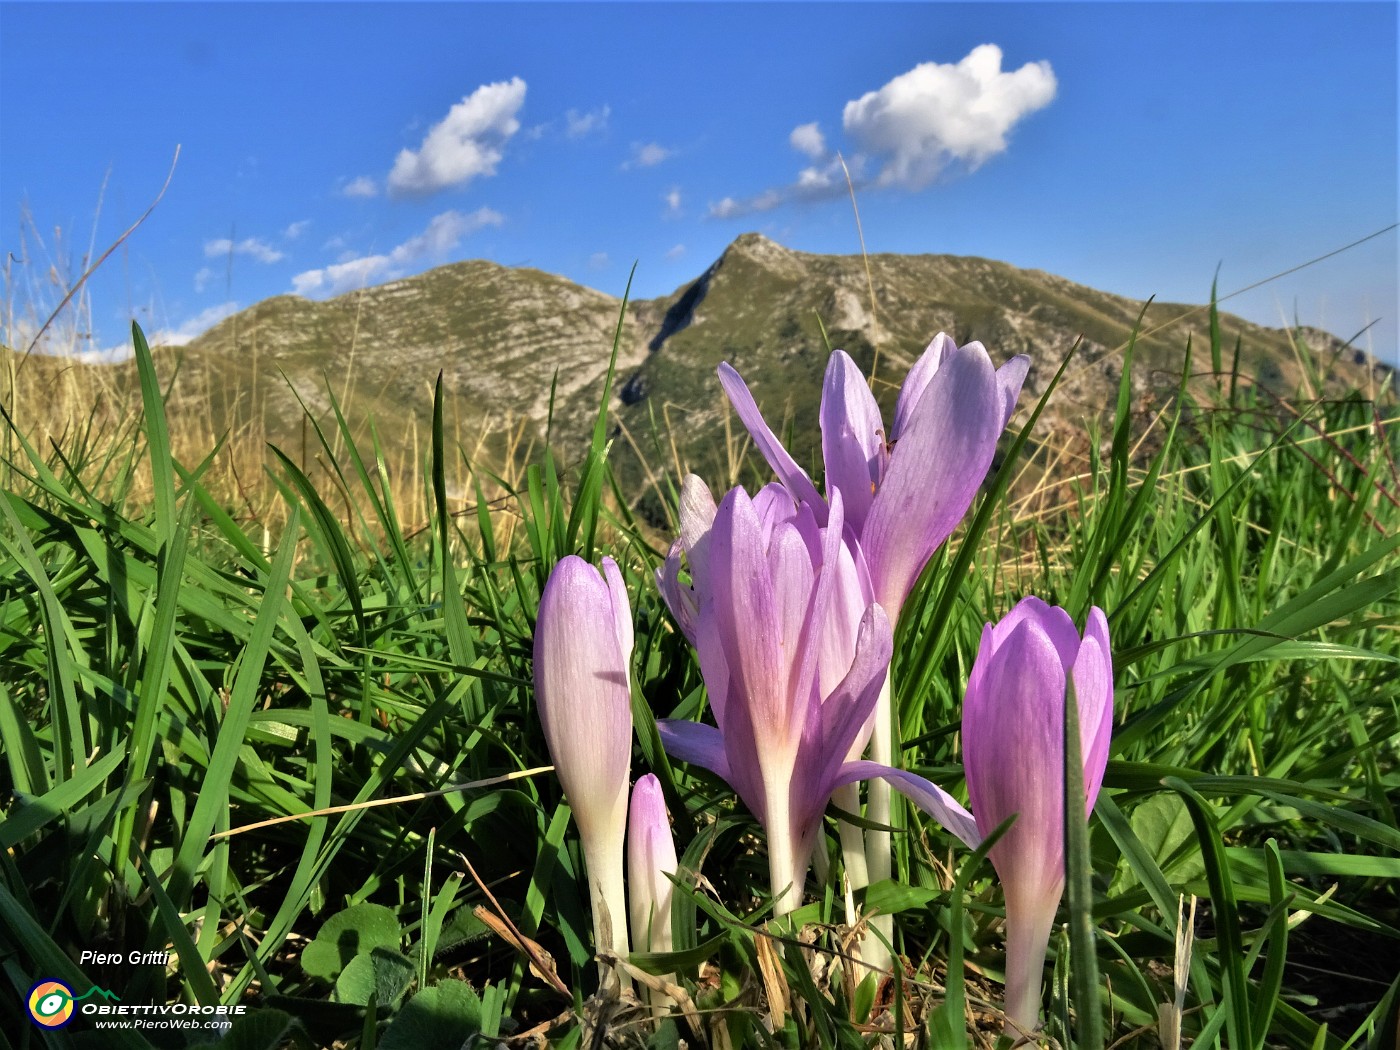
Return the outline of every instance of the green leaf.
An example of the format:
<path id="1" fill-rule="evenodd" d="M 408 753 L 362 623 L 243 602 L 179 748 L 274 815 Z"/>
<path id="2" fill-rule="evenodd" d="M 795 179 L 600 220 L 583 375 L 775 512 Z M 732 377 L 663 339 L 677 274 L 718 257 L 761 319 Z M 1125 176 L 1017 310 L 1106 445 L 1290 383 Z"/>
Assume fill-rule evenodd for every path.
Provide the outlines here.
<path id="1" fill-rule="evenodd" d="M 1146 799 L 1132 811 L 1129 822 L 1133 832 L 1152 860 L 1178 883 L 1204 875 L 1204 865 L 1198 852 L 1178 852 L 1185 843 L 1194 842 L 1195 831 L 1184 801 L 1175 793 L 1159 792 Z M 1129 878 L 1130 866 L 1119 870 L 1113 886 L 1113 893 L 1123 892 L 1131 885 Z M 1167 863 L 1175 855 L 1178 859 L 1167 869 Z"/>
<path id="2" fill-rule="evenodd" d="M 363 903 L 343 910 L 325 922 L 315 938 L 304 950 L 301 957 L 302 968 L 308 975 L 332 981 L 357 955 L 367 954 L 377 947 L 397 949 L 401 935 L 399 923 L 393 911 L 379 904 Z"/>
<path id="3" fill-rule="evenodd" d="M 456 1050 L 482 1031 L 482 1001 L 476 992 L 463 981 L 444 981 L 418 993 L 404 1005 L 379 1043 L 378 1050 L 424 1050 L 429 1047 Z"/>
<path id="4" fill-rule="evenodd" d="M 368 952 L 356 955 L 344 968 L 335 982 L 335 999 L 340 1002 L 366 1006 L 373 1002 L 380 1007 L 391 1007 L 407 990 L 414 977 L 414 967 L 410 960 L 398 952 L 384 947 L 375 947 Z"/>

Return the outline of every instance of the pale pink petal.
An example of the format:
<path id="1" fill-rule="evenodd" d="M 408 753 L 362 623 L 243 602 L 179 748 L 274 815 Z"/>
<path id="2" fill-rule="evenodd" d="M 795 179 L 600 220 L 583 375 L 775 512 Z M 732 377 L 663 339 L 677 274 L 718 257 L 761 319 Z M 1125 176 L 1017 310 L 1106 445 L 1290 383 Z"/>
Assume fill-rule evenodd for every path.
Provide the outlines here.
<path id="1" fill-rule="evenodd" d="M 760 746 L 778 746 L 789 740 L 788 659 L 782 649 L 781 615 L 762 539 L 762 526 L 748 496 L 738 487 L 723 496 L 712 530 L 710 584 L 713 594 L 713 608 L 702 598 L 701 617 L 713 616 L 728 665 L 730 697 L 746 705 L 756 732 L 761 734 Z"/>
<path id="2" fill-rule="evenodd" d="M 1009 423 L 1014 413 L 1020 393 L 1030 365 L 1030 358 L 1025 355 L 1017 355 L 1001 366 L 997 371 L 997 384 L 1004 400 L 1004 415 L 1003 426 Z"/>
<path id="3" fill-rule="evenodd" d="M 860 538 L 870 564 L 876 598 L 895 619 L 925 564 L 965 515 L 988 471 L 1003 424 L 1002 400 L 989 357 L 965 346 L 947 357 L 929 383 L 910 422 L 898 441 Z"/>
<path id="4" fill-rule="evenodd" d="M 1072 672 L 1079 710 L 1082 755 L 1086 790 L 1086 813 L 1091 811 L 1101 786 L 1108 758 L 1113 722 L 1113 678 L 1107 621 L 1101 609 L 1093 606 L 1088 616 L 1082 644 Z"/>
<path id="5" fill-rule="evenodd" d="M 630 635 L 630 616 L 626 611 L 624 590 L 620 598 L 596 568 L 579 557 L 567 556 L 558 563 L 546 583 L 539 605 L 534 642 L 534 673 L 538 711 L 557 774 L 585 842 L 620 832 L 625 820 L 626 790 L 630 763 L 632 725 L 628 665 L 631 650 L 620 652 L 620 638 Z M 629 621 L 625 632 L 618 622 L 619 618 Z"/>
<path id="6" fill-rule="evenodd" d="M 616 562 L 611 557 L 605 556 L 602 560 L 603 575 L 607 585 L 612 605 L 612 621 L 615 628 L 619 655 L 622 665 L 626 666 L 630 658 L 634 637 L 629 600 L 626 586 Z"/>
<path id="7" fill-rule="evenodd" d="M 954 340 L 945 333 L 938 333 L 905 377 L 897 402 L 894 420 L 888 439 L 894 441 L 901 437 L 908 426 L 918 403 L 921 399 L 928 385 L 946 357 L 957 349 Z"/>
<path id="8" fill-rule="evenodd" d="M 639 778 L 632 791 L 627 835 L 629 908 L 633 946 L 640 951 L 665 952 L 672 950 L 671 911 L 674 885 L 667 876 L 675 873 L 678 867 L 673 835 L 659 781 L 652 773 Z"/>
<path id="9" fill-rule="evenodd" d="M 654 573 L 659 592 L 686 638 L 695 645 L 695 622 L 698 610 L 694 588 L 681 583 L 680 579 L 682 555 L 684 551 L 682 541 L 678 539 L 673 542 L 663 563 Z"/>
<path id="10" fill-rule="evenodd" d="M 822 753 L 815 756 L 812 765 L 819 766 L 822 785 L 829 782 L 852 751 L 854 744 L 868 740 L 870 721 L 888 670 L 893 648 L 892 629 L 887 616 L 880 606 L 873 604 L 865 611 L 859 625 L 859 633 L 848 672 L 822 704 Z"/>
<path id="11" fill-rule="evenodd" d="M 725 361 L 717 369 L 722 386 L 739 417 L 768 463 L 797 500 L 819 506 L 825 506 L 810 478 L 786 450 L 768 425 L 739 373 Z"/>
<path id="12" fill-rule="evenodd" d="M 681 719 L 658 719 L 656 724 L 664 749 L 670 759 L 701 766 L 732 784 L 732 776 L 722 734 L 718 728 L 702 723 Z"/>
<path id="13" fill-rule="evenodd" d="M 835 779 L 832 788 L 860 780 L 883 779 L 915 803 L 919 808 L 933 817 L 949 831 L 971 848 L 975 849 L 982 839 L 976 820 L 952 795 L 926 779 L 915 774 L 871 761 L 857 761 L 844 764 Z"/>
<path id="14" fill-rule="evenodd" d="M 887 458 L 885 429 L 878 406 L 865 378 L 850 357 L 840 349 L 831 354 L 825 375 L 820 412 L 825 479 L 828 496 L 834 488 L 841 492 L 845 503 L 847 519 L 858 535 L 866 519 Z"/>
<path id="15" fill-rule="evenodd" d="M 1054 643 L 1035 617 L 1027 617 L 992 653 L 978 652 L 977 663 L 984 665 L 975 685 L 970 684 L 964 707 L 962 734 L 965 772 L 971 805 L 980 831 L 985 835 L 1015 813 L 1017 821 L 992 849 L 991 859 L 1008 894 L 1029 892 L 1063 880 L 1063 731 L 1065 672 Z"/>

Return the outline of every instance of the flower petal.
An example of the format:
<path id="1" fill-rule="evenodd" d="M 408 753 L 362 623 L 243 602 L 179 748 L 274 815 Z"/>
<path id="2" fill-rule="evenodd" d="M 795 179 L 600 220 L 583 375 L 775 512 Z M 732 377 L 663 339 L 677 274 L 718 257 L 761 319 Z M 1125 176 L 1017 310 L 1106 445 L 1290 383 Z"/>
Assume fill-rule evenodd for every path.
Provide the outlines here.
<path id="1" fill-rule="evenodd" d="M 783 483 L 798 501 L 809 503 L 815 508 L 824 508 L 825 504 L 809 477 L 786 450 L 768 425 L 741 376 L 725 361 L 717 368 L 720 381 L 731 403 L 762 454 Z"/>
<path id="2" fill-rule="evenodd" d="M 686 638 L 694 645 L 696 640 L 695 627 L 698 605 L 693 587 L 683 585 L 680 580 L 681 556 L 684 550 L 682 541 L 678 539 L 673 542 L 663 563 L 655 572 L 656 585 L 666 604 Z"/>
<path id="3" fill-rule="evenodd" d="M 991 858 L 1008 894 L 1063 884 L 1063 733 L 1065 670 L 1053 641 L 1036 618 L 1024 618 L 994 651 L 980 650 L 975 661 L 983 667 L 975 685 L 971 683 L 965 700 L 962 727 L 964 762 L 970 800 L 979 829 L 985 835 L 1014 813 L 1018 819 L 991 851 Z M 984 630 L 984 644 L 992 632 Z"/>
<path id="4" fill-rule="evenodd" d="M 1080 635 L 1068 613 L 1060 607 L 1051 605 L 1035 595 L 1027 595 L 1000 621 L 992 627 L 994 649 L 999 647 L 1023 621 L 1030 620 L 1045 632 L 1055 647 L 1065 673 L 1074 665 L 1080 645 Z"/>
<path id="5" fill-rule="evenodd" d="M 615 629 L 618 648 L 622 666 L 626 668 L 630 660 L 634 638 L 629 599 L 625 583 L 616 562 L 610 556 L 604 556 L 602 560 L 603 575 L 608 588 L 612 609 L 611 620 Z"/>
<path id="6" fill-rule="evenodd" d="M 928 384 L 909 423 L 900 436 L 860 537 L 871 567 L 876 599 L 896 621 L 904 602 L 927 561 L 964 517 L 990 466 L 1003 425 L 1003 402 L 990 360 L 981 348 L 970 344 L 948 355 Z"/>
<path id="7" fill-rule="evenodd" d="M 1092 607 L 1089 614 L 1082 642 L 1072 673 L 1079 710 L 1082 754 L 1086 792 L 1086 814 L 1092 810 L 1102 783 L 1108 757 L 1113 723 L 1113 675 L 1106 617 L 1099 607 Z"/>
<path id="8" fill-rule="evenodd" d="M 709 770 L 732 785 L 732 776 L 724 745 L 723 735 L 716 727 L 683 719 L 658 719 L 656 723 L 664 749 L 671 759 L 697 765 Z"/>
<path id="9" fill-rule="evenodd" d="M 703 579 L 708 571 L 708 552 L 709 536 L 717 509 L 711 491 L 698 476 L 690 474 L 683 479 L 679 504 L 680 540 L 686 552 L 693 578 Z"/>
<path id="10" fill-rule="evenodd" d="M 946 791 L 924 778 L 909 772 L 871 761 L 847 762 L 839 771 L 833 788 L 859 780 L 882 779 L 902 793 L 971 848 L 975 849 L 982 841 L 977 822 L 969 812 Z"/>
<path id="11" fill-rule="evenodd" d="M 710 599 L 702 598 L 700 613 L 702 619 L 711 618 L 729 670 L 729 694 L 725 708 L 738 701 L 746 707 L 760 748 L 787 746 L 793 742 L 788 693 L 789 664 L 782 647 L 782 618 L 759 519 L 747 494 L 737 486 L 723 497 L 715 519 L 711 546 Z"/>
<path id="12" fill-rule="evenodd" d="M 822 752 L 814 757 L 821 765 L 822 784 L 832 781 L 858 741 L 863 745 L 868 738 L 873 714 L 888 670 L 893 648 L 892 629 L 887 616 L 879 605 L 871 604 L 861 619 L 856 646 L 848 673 L 822 704 Z"/>
<path id="13" fill-rule="evenodd" d="M 621 651 L 621 639 L 632 631 L 624 591 L 618 596 L 613 582 L 606 582 L 597 569 L 577 556 L 562 558 L 548 579 L 539 605 L 534 644 L 534 671 L 538 712 L 558 777 L 585 838 L 614 821 L 625 820 L 625 801 L 631 750 L 632 725 L 628 671 L 629 651 Z M 617 621 L 626 620 L 625 630 Z"/>
<path id="14" fill-rule="evenodd" d="M 660 784 L 654 774 L 645 774 L 633 787 L 630 804 L 627 839 L 629 908 L 633 946 L 641 951 L 666 952 L 672 949 L 671 908 L 674 886 L 667 875 L 677 872 L 677 860 L 674 841 Z"/>
<path id="15" fill-rule="evenodd" d="M 946 357 L 956 351 L 956 342 L 945 333 L 940 332 L 932 341 L 907 374 L 898 397 L 894 420 L 889 436 L 890 441 L 897 441 L 908 427 L 915 409 L 932 378 Z"/>
<path id="16" fill-rule="evenodd" d="M 1004 400 L 1005 417 L 1003 421 L 1003 427 L 1008 424 L 1014 414 L 1019 396 L 1030 366 L 1030 358 L 1025 355 L 1017 355 L 1001 366 L 997 371 L 997 384 Z"/>
<path id="17" fill-rule="evenodd" d="M 838 349 L 831 354 L 824 380 L 820 414 L 826 486 L 829 495 L 833 488 L 840 491 L 845 502 L 847 520 L 858 535 L 867 516 L 887 459 L 886 433 L 880 411 L 865 377 L 846 353 Z"/>

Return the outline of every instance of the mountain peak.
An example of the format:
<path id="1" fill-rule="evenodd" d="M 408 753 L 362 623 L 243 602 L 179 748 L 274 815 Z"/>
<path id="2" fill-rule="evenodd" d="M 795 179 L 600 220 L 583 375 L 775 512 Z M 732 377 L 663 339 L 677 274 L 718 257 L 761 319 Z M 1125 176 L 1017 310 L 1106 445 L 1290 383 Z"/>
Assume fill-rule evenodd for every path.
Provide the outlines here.
<path id="1" fill-rule="evenodd" d="M 747 232 L 738 236 L 726 250 L 725 254 L 738 253 L 760 258 L 769 257 L 790 257 L 793 252 L 758 232 Z"/>

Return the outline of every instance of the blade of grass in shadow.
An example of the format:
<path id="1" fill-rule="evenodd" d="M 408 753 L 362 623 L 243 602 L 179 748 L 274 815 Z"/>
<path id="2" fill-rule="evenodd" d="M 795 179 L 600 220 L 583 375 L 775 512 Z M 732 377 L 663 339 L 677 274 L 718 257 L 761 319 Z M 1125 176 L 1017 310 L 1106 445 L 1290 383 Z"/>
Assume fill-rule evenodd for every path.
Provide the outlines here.
<path id="1" fill-rule="evenodd" d="M 1225 1012 L 1225 1024 L 1231 1050 L 1252 1050 L 1255 1046 L 1248 979 L 1244 966 L 1244 950 L 1234 886 L 1218 825 L 1208 803 L 1186 781 L 1170 776 L 1163 784 L 1183 797 L 1194 826 L 1208 880 L 1220 962 L 1224 977 L 1225 998 L 1222 1008 Z"/>
<path id="2" fill-rule="evenodd" d="M 357 567 L 348 541 L 339 523 L 307 477 L 287 455 L 274 446 L 270 446 L 311 515 L 316 528 L 308 534 L 325 553 L 335 568 L 344 594 L 351 605 L 357 640 L 361 649 L 369 649 L 367 623 Z M 362 671 L 360 685 L 360 719 L 369 722 L 371 715 L 368 657 L 362 657 Z"/>
<path id="3" fill-rule="evenodd" d="M 1132 397 L 1132 367 L 1139 333 L 1150 299 L 1140 311 L 1125 348 L 1114 415 L 1107 494 L 1095 502 L 1092 526 L 1084 549 L 1077 560 L 1076 569 L 1065 607 L 1072 617 L 1080 619 L 1090 605 L 1103 605 L 1102 592 L 1122 544 L 1130 533 L 1123 509 L 1127 496 L 1131 447 Z"/>
<path id="4" fill-rule="evenodd" d="M 1276 840 L 1270 838 L 1265 845 L 1265 849 L 1271 910 L 1255 948 L 1256 953 L 1264 947 L 1265 963 L 1255 999 L 1252 1026 L 1258 1048 L 1265 1046 L 1277 1004 L 1281 995 L 1289 942 L 1288 908 L 1294 896 L 1287 892 L 1282 860 Z"/>
<path id="5" fill-rule="evenodd" d="M 0 514 L 13 532 L 13 539 L 0 531 L 0 546 L 28 578 L 39 598 L 40 621 L 46 638 L 45 656 L 49 689 L 48 703 L 53 734 L 54 756 L 52 777 L 59 782 L 73 775 L 78 758 L 87 754 L 90 748 L 76 686 L 77 668 L 82 658 L 82 647 L 76 641 L 74 628 L 45 571 L 43 562 L 11 505 L 18 497 L 0 491 Z"/>
<path id="6" fill-rule="evenodd" d="M 458 665 L 470 665 L 475 662 L 477 654 L 468 623 L 449 542 L 451 523 L 446 491 L 445 468 L 445 443 L 443 431 L 443 376 L 439 371 L 434 390 L 432 429 L 432 483 L 435 500 L 437 547 L 441 565 L 441 588 L 444 620 L 449 653 Z M 479 682 L 474 682 L 467 695 L 471 699 L 464 713 L 468 722 L 478 723 L 486 706 Z M 480 778 L 482 768 L 479 758 L 473 755 L 469 763 L 472 779 Z"/>
<path id="7" fill-rule="evenodd" d="M 139 870 L 139 876 L 154 899 L 159 923 L 153 925 L 151 940 L 162 943 L 167 941 L 173 946 L 178 957 L 185 987 L 200 1005 L 211 1006 L 220 1002 L 219 994 L 207 967 L 209 961 L 201 956 L 178 910 L 167 893 L 145 853 L 137 843 L 134 847 L 133 863 Z M 156 936 L 163 930 L 164 937 Z"/>

